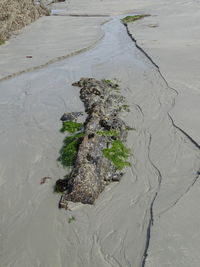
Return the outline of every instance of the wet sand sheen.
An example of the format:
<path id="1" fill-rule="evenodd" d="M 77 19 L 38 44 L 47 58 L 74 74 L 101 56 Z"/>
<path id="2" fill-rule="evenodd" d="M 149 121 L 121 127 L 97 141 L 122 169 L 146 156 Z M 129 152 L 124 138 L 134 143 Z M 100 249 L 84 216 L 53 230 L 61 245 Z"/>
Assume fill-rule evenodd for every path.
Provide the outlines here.
<path id="1" fill-rule="evenodd" d="M 0 110 L 2 124 L 0 141 L 1 161 L 0 200 L 2 204 L 0 212 L 0 224 L 2 239 L 1 258 L 2 266 L 46 266 L 50 267 L 71 265 L 75 267 L 140 266 L 144 263 L 144 255 L 147 251 L 151 225 L 153 221 L 153 207 L 156 203 L 157 193 L 163 186 L 162 201 L 158 204 L 161 212 L 173 205 L 194 181 L 197 169 L 199 152 L 191 142 L 173 126 L 168 114 L 173 105 L 175 94 L 166 84 L 155 67 L 136 47 L 127 34 L 124 26 L 120 23 L 119 18 L 114 18 L 102 27 L 105 34 L 104 39 L 93 49 L 85 53 L 52 65 L 42 70 L 34 71 L 0 83 L 0 91 L 1 95 Z M 132 160 L 132 168 L 128 169 L 121 182 L 107 187 L 94 206 L 88 206 L 72 205 L 72 212 L 59 211 L 56 205 L 60 196 L 53 194 L 53 185 L 55 181 L 66 173 L 56 161 L 63 137 L 59 132 L 60 124 L 59 119 L 63 112 L 80 111 L 84 110 L 77 90 L 70 85 L 82 77 L 90 77 L 110 79 L 118 78 L 123 95 L 127 98 L 131 111 L 124 116 L 130 126 L 137 130 L 130 132 L 129 143 L 133 153 Z M 45 176 L 53 177 L 45 184 L 40 186 L 40 179 Z M 68 224 L 68 217 L 73 214 L 77 220 L 72 224 Z"/>

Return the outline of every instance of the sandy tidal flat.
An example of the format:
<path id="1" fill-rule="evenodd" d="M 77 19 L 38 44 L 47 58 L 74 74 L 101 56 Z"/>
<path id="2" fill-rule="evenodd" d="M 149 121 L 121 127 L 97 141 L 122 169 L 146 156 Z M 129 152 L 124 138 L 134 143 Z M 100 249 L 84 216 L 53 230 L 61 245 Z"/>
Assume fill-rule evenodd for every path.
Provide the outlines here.
<path id="1" fill-rule="evenodd" d="M 14 78 L 0 82 L 0 116 L 1 120 L 0 141 L 0 207 L 1 265 L 19 267 L 53 267 L 57 266 L 64 267 L 122 267 L 153 267 L 176 266 L 199 267 L 198 245 L 200 241 L 198 231 L 199 220 L 198 211 L 199 185 L 198 176 L 200 157 L 199 146 L 176 125 L 173 112 L 176 100 L 179 96 L 176 88 L 171 88 L 163 77 L 158 69 L 135 44 L 120 21 L 120 17 L 112 17 L 111 21 L 101 26 L 105 36 L 93 49 L 81 54 L 50 65 L 42 69 L 20 75 Z M 118 79 L 122 94 L 125 96 L 130 107 L 130 112 L 121 115 L 134 130 L 129 133 L 128 144 L 132 152 L 131 161 L 132 167 L 127 169 L 122 181 L 108 186 L 93 206 L 76 204 L 70 204 L 71 211 L 58 210 L 57 206 L 60 196 L 53 193 L 53 186 L 56 180 L 63 177 L 67 172 L 56 161 L 64 136 L 59 132 L 61 115 L 65 112 L 85 110 L 79 98 L 79 89 L 71 86 L 73 82 L 78 80 L 82 77 L 94 77 L 98 79 Z M 40 184 L 41 178 L 45 176 L 52 177 L 44 184 Z M 75 216 L 75 221 L 68 223 L 70 216 Z M 152 10 L 144 6 L 144 12 Z"/>

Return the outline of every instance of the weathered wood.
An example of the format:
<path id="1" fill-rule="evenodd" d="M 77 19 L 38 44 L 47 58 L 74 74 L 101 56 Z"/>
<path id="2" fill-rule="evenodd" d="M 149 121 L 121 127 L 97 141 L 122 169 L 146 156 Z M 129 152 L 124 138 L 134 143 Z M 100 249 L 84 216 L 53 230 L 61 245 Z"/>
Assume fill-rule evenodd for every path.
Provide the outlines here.
<path id="1" fill-rule="evenodd" d="M 79 82 L 72 84 L 75 86 L 81 87 L 80 93 L 80 97 L 84 104 L 88 116 L 84 124 L 84 136 L 79 146 L 79 147 L 75 164 L 65 184 L 67 183 L 67 189 L 62 196 L 59 205 L 62 209 L 67 207 L 67 201 L 80 202 L 89 204 L 93 204 L 98 196 L 109 182 L 114 181 L 119 181 L 122 174 L 110 160 L 103 156 L 102 150 L 109 147 L 116 138 L 120 138 L 124 142 L 126 141 L 128 128 L 124 122 L 119 118 L 119 114 L 125 99 L 119 93 L 115 91 L 118 87 L 117 85 L 109 81 L 98 81 L 92 78 L 82 78 Z M 117 132 L 118 136 L 113 135 L 100 134 L 106 131 L 110 131 L 113 130 Z"/>

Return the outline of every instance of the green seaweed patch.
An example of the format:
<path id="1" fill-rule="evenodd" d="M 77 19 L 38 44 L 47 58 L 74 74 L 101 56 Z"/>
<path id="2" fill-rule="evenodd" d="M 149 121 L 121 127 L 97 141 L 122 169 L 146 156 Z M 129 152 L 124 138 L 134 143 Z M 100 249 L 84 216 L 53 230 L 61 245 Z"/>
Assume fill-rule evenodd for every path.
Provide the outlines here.
<path id="1" fill-rule="evenodd" d="M 112 161 L 112 162 L 118 170 L 122 170 L 123 168 L 127 166 L 131 166 L 130 162 L 127 161 L 129 156 L 130 156 L 130 149 L 129 149 L 125 146 L 121 140 L 116 140 L 112 142 L 112 146 L 111 148 L 107 148 L 102 150 L 104 156 L 108 159 Z"/>
<path id="2" fill-rule="evenodd" d="M 110 130 L 108 131 L 99 131 L 98 130 L 97 135 L 104 136 L 109 136 L 114 137 L 112 136 L 119 137 L 120 134 L 119 131 L 114 130 Z"/>
<path id="3" fill-rule="evenodd" d="M 76 220 L 75 216 L 71 216 L 70 218 L 69 216 L 68 223 L 70 223 L 77 221 Z"/>
<path id="4" fill-rule="evenodd" d="M 137 20 L 141 19 L 145 17 L 149 16 L 151 15 L 145 14 L 140 14 L 142 15 L 127 16 L 121 20 L 125 26 L 126 24 L 127 26 L 127 23 L 133 22 Z"/>
<path id="5" fill-rule="evenodd" d="M 121 109 L 127 112 L 130 112 L 129 105 L 125 104 L 121 106 Z"/>
<path id="6" fill-rule="evenodd" d="M 110 86 L 113 90 L 115 90 L 119 91 L 120 89 L 118 84 L 111 80 L 102 79 L 104 80 L 102 80 L 106 85 Z"/>
<path id="7" fill-rule="evenodd" d="M 5 44 L 5 40 L 0 40 L 0 45 L 1 45 Z"/>
<path id="8" fill-rule="evenodd" d="M 103 81 L 105 81 L 103 82 L 109 85 L 115 85 L 115 84 L 112 80 L 108 80 L 104 79 Z"/>
<path id="9" fill-rule="evenodd" d="M 79 146 L 82 138 L 85 134 L 83 133 L 77 133 L 73 135 L 65 137 L 64 141 L 63 142 L 63 147 L 61 148 L 59 152 L 60 156 L 59 156 L 58 160 L 63 166 L 64 167 L 71 167 L 74 165 L 77 155 Z"/>
<path id="10" fill-rule="evenodd" d="M 74 133 L 81 130 L 83 128 L 83 124 L 82 123 L 78 123 L 73 121 L 65 121 L 64 123 L 63 121 L 63 126 L 60 130 L 60 132 L 64 133 L 65 132 Z"/>

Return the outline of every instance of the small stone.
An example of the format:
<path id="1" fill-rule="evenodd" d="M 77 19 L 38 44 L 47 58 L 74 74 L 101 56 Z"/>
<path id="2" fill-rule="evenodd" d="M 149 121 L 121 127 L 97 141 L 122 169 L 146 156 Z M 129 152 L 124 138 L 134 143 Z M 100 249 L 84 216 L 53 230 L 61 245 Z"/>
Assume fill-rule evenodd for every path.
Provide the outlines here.
<path id="1" fill-rule="evenodd" d="M 67 121 L 75 121 L 79 118 L 78 117 L 83 115 L 83 112 L 72 112 L 70 113 L 64 113 L 60 119 L 60 120 L 64 122 Z"/>

